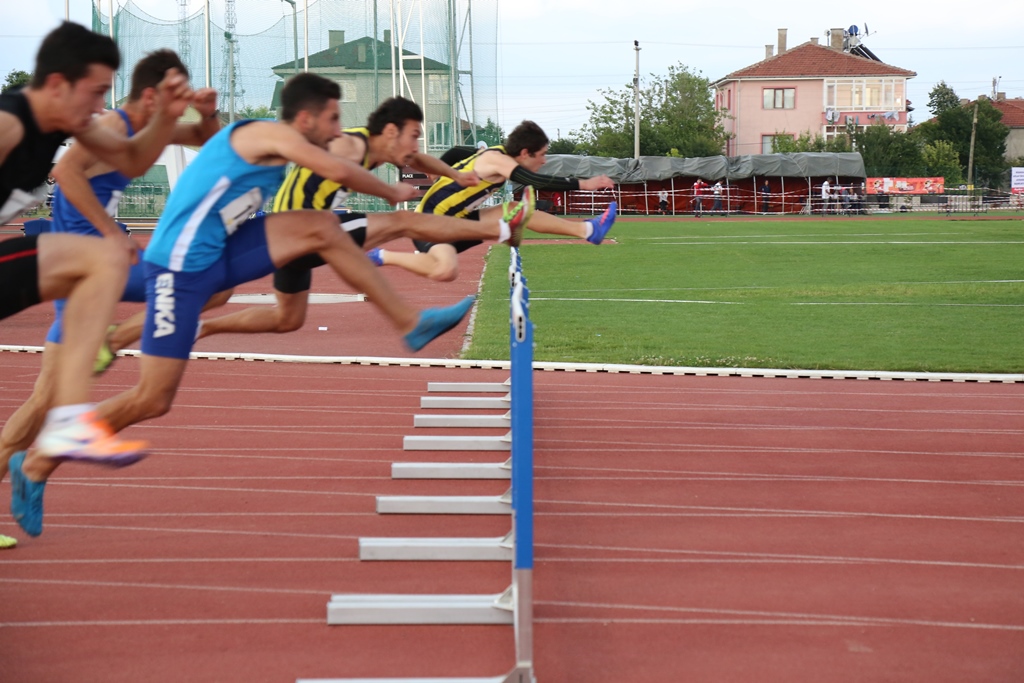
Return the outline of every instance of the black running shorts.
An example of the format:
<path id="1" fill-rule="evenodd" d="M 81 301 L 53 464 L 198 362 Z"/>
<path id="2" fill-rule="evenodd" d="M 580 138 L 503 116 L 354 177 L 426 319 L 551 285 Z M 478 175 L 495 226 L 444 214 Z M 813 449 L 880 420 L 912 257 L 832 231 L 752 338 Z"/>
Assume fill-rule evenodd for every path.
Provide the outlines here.
<path id="1" fill-rule="evenodd" d="M 0 319 L 3 319 L 41 302 L 38 272 L 38 235 L 10 239 L 0 242 Z"/>
<path id="2" fill-rule="evenodd" d="M 314 253 L 297 258 L 274 272 L 274 289 L 285 294 L 295 294 L 307 291 L 311 289 L 312 269 L 326 264 L 320 254 Z M 365 243 L 366 237 L 366 215 L 359 213 L 338 214 L 340 225 L 361 249 Z"/>

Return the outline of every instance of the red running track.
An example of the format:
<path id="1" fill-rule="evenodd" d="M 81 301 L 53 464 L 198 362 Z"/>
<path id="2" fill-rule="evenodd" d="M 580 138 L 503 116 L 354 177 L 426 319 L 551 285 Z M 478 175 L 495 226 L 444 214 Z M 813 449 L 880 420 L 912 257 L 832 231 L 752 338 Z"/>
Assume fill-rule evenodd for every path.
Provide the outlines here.
<path id="1" fill-rule="evenodd" d="M 536 374 L 537 562 L 535 573 L 536 672 L 539 681 L 754 681 L 811 683 L 857 681 L 1020 681 L 1024 674 L 1024 385 L 540 373 Z M 92 682 L 283 681 L 315 677 L 500 675 L 514 664 L 510 626 L 326 626 L 326 601 L 335 592 L 496 593 L 509 584 L 511 567 L 503 563 L 370 563 L 357 560 L 359 536 L 498 536 L 508 530 L 508 519 L 494 517 L 380 516 L 373 511 L 375 494 L 485 495 L 503 492 L 503 482 L 396 481 L 389 476 L 394 461 L 496 461 L 495 454 L 402 452 L 402 436 L 418 433 L 411 423 L 429 381 L 503 381 L 504 371 L 195 361 L 171 414 L 128 431 L 155 444 L 156 455 L 123 472 L 68 465 L 48 485 L 45 533 L 28 540 L 7 520 L 0 532 L 19 536 L 19 548 L 0 553 L 0 679 L 6 683 Z M 39 362 L 37 355 L 0 354 L 0 419 L 6 419 L 30 390 Z M 135 382 L 137 360 L 122 359 L 99 381 L 98 394 L 107 396 Z M 260 343 L 311 348 L 320 344 L 315 327 Z"/>

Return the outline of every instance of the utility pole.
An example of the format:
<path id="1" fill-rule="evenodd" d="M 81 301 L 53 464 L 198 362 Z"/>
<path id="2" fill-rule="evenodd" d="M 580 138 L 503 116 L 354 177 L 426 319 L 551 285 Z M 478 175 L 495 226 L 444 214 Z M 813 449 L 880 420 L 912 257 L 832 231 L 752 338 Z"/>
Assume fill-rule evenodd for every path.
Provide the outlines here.
<path id="1" fill-rule="evenodd" d="M 234 64 L 235 44 L 234 46 L 235 38 L 231 32 L 225 32 L 224 36 L 227 43 L 228 51 L 228 73 L 229 95 L 229 123 L 235 122 L 235 71 Z"/>
<path id="2" fill-rule="evenodd" d="M 282 0 L 292 6 L 293 14 L 293 40 L 294 58 L 293 75 L 297 74 L 299 70 L 298 63 L 298 51 L 297 47 L 298 43 L 297 38 L 297 9 L 295 0 Z"/>
<path id="3" fill-rule="evenodd" d="M 976 102 L 974 107 L 971 138 L 970 145 L 968 172 L 967 179 L 968 189 L 973 191 L 973 172 L 974 154 L 976 134 L 976 129 L 978 117 L 978 102 Z"/>
<path id="4" fill-rule="evenodd" d="M 639 88 L 639 55 L 640 49 L 638 40 L 634 40 L 634 48 L 636 55 L 636 61 L 634 81 L 634 158 L 639 160 L 640 152 L 640 137 Z"/>

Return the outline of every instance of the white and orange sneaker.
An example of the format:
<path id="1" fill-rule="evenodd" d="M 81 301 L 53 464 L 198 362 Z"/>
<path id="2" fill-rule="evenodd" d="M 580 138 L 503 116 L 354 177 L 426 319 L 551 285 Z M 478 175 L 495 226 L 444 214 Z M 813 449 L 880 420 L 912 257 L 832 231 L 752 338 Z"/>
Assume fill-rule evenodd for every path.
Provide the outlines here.
<path id="1" fill-rule="evenodd" d="M 117 438 L 106 421 L 99 419 L 94 411 L 89 411 L 62 423 L 46 426 L 33 446 L 43 455 L 57 461 L 75 461 L 95 463 L 112 467 L 122 467 L 130 465 L 146 457 L 149 443 L 142 441 L 128 441 Z"/>

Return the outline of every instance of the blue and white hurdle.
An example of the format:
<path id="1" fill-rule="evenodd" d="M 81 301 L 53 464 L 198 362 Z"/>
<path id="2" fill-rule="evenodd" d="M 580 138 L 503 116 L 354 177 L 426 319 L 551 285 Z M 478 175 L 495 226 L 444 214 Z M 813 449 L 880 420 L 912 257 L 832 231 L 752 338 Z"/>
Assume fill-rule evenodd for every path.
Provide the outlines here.
<path id="1" fill-rule="evenodd" d="M 511 488 L 505 495 L 496 497 L 451 496 L 445 497 L 378 497 L 377 510 L 382 513 L 470 514 L 511 514 L 512 529 L 504 538 L 472 538 L 360 539 L 360 559 L 370 560 L 512 560 L 512 583 L 503 593 L 480 595 L 391 595 L 341 594 L 332 596 L 327 608 L 327 624 L 513 624 L 516 653 L 515 667 L 506 675 L 482 678 L 352 679 L 298 679 L 300 683 L 535 683 L 533 668 L 533 441 L 533 326 L 528 316 L 529 298 L 518 249 L 512 249 L 510 268 L 510 337 L 511 377 L 507 383 L 433 384 L 430 391 L 506 394 L 498 399 L 468 399 L 457 404 L 462 407 L 507 408 L 505 415 L 438 416 L 440 422 L 417 415 L 416 426 L 511 427 L 505 437 L 438 437 L 405 438 L 406 450 L 477 450 L 512 451 L 509 461 L 489 465 L 430 463 L 393 464 L 393 476 L 420 478 L 511 479 Z M 450 407 L 453 403 L 423 399 L 422 407 Z"/>

